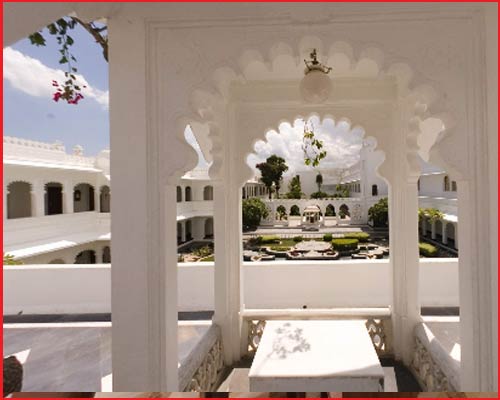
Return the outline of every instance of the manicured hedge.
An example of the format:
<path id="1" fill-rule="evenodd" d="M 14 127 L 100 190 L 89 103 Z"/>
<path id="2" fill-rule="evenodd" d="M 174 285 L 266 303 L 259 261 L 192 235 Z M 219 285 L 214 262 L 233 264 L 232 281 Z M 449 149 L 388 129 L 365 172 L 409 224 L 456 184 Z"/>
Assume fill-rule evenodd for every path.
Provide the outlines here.
<path id="1" fill-rule="evenodd" d="M 328 242 L 332 241 L 333 237 L 331 233 L 325 233 L 323 237 L 323 241 Z"/>
<path id="2" fill-rule="evenodd" d="M 357 250 L 358 244 L 359 243 L 358 239 L 354 239 L 341 238 L 337 239 L 333 239 L 332 242 L 333 248 L 338 251 L 343 252 L 347 252 L 352 251 L 350 252 Z"/>
<path id="3" fill-rule="evenodd" d="M 419 243 L 419 254 L 425 257 L 435 257 L 437 256 L 438 250 L 434 245 L 428 243 L 422 243 L 424 242 Z"/>
<path id="4" fill-rule="evenodd" d="M 304 241 L 303 240 L 303 237 L 301 236 L 295 236 L 294 238 L 293 236 L 293 241 L 297 243 L 300 242 Z"/>
<path id="5" fill-rule="evenodd" d="M 370 234 L 369 233 L 361 232 L 354 232 L 350 233 L 346 233 L 344 236 L 344 238 L 354 239 L 358 239 L 360 243 L 368 242 L 370 238 Z"/>
<path id="6" fill-rule="evenodd" d="M 264 244 L 279 243 L 280 241 L 280 240 L 279 236 L 275 235 L 265 235 L 261 236 L 258 236 L 257 239 L 258 244 Z"/>

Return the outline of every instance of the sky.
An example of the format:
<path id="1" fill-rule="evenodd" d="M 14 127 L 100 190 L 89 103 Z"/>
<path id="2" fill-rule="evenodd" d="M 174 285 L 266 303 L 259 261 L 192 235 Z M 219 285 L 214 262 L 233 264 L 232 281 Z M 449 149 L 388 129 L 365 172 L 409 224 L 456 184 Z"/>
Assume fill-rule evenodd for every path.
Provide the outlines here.
<path id="1" fill-rule="evenodd" d="M 356 163 L 359 159 L 364 133 L 363 129 L 358 127 L 351 127 L 347 122 L 343 121 L 336 122 L 328 117 L 321 121 L 316 116 L 309 120 L 309 127 L 314 129 L 316 139 L 321 140 L 327 153 L 326 157 L 320 162 L 320 169 L 346 168 Z M 269 131 L 266 135 L 266 140 L 257 141 L 254 147 L 255 152 L 247 156 L 247 164 L 257 172 L 255 165 L 266 160 L 270 155 L 275 154 L 285 159 L 289 168 L 284 177 L 290 177 L 301 171 L 314 169 L 304 164 L 303 139 L 305 120 L 297 119 L 293 125 L 286 123 L 280 124 L 279 131 Z"/>
<path id="2" fill-rule="evenodd" d="M 63 81 L 64 71 L 59 63 L 58 45 L 54 37 L 48 34 L 46 29 L 42 31 L 47 41 L 47 45 L 43 47 L 32 46 L 28 39 L 24 39 L 4 49 L 4 135 L 51 143 L 57 140 L 63 142 L 68 153 L 76 145 L 81 145 L 84 149 L 84 155 L 95 156 L 102 150 L 109 148 L 108 77 L 108 63 L 103 59 L 101 47 L 96 44 L 89 34 L 77 25 L 72 34 L 75 43 L 72 47 L 72 52 L 77 60 L 78 80 L 88 88 L 81 90 L 85 98 L 76 105 L 70 105 L 62 101 L 56 103 L 52 98 L 55 89 L 52 85 L 52 80 Z M 351 132 L 349 124 L 326 119 L 321 123 L 317 118 L 313 122 L 317 138 L 324 141 L 328 156 L 321 162 L 321 168 L 348 167 L 358 160 L 363 134 L 363 130 L 355 128 Z M 255 144 L 255 153 L 250 155 L 247 160 L 250 166 L 254 167 L 256 163 L 263 161 L 273 153 L 285 158 L 290 168 L 286 175 L 292 175 L 297 171 L 306 169 L 303 162 L 302 141 L 304 121 L 296 120 L 293 126 L 282 124 L 278 132 L 270 131 L 266 136 L 266 140 Z M 186 139 L 195 149 L 199 156 L 199 166 L 208 166 L 189 127 L 186 131 Z"/>

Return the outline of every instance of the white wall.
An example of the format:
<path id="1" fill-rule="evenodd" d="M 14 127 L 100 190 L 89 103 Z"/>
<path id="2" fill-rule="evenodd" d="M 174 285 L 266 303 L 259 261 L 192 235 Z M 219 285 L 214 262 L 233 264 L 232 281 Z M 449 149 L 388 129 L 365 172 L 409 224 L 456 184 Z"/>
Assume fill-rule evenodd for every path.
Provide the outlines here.
<path id="1" fill-rule="evenodd" d="M 333 263 L 317 262 L 280 262 L 244 263 L 244 298 L 246 308 L 301 308 L 304 304 L 310 308 L 343 307 L 367 307 L 388 306 L 391 301 L 391 274 L 387 259 L 368 262 L 360 260 Z M 22 312 L 26 314 L 41 313 L 109 313 L 111 309 L 110 302 L 110 265 L 29 265 L 4 267 L 4 314 L 10 315 Z M 422 306 L 458 306 L 458 259 L 422 259 L 420 263 L 421 296 Z M 213 310 L 214 298 L 213 263 L 180 263 L 178 273 L 179 291 L 179 311 Z"/>

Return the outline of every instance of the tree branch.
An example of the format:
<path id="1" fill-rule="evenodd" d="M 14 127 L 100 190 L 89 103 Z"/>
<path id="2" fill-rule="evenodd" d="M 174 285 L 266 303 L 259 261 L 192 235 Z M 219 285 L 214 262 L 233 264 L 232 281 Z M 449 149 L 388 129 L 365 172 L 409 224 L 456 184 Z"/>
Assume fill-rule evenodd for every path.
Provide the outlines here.
<path id="1" fill-rule="evenodd" d="M 75 21 L 79 24 L 88 32 L 93 36 L 96 41 L 102 48 L 103 52 L 103 56 L 106 61 L 108 61 L 108 44 L 107 37 L 103 36 L 99 33 L 103 31 L 103 29 L 99 29 L 95 28 L 89 23 L 87 23 L 83 21 L 76 17 L 70 17 L 71 19 Z"/>

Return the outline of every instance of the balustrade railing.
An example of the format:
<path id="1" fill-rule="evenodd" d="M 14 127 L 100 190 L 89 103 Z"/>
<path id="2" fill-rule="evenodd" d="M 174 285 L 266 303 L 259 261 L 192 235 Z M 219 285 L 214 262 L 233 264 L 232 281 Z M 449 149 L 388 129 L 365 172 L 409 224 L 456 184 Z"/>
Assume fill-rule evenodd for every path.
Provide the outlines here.
<path id="1" fill-rule="evenodd" d="M 328 309 L 276 310 L 247 310 L 242 313 L 244 324 L 246 331 L 246 340 L 245 349 L 249 354 L 253 354 L 257 351 L 267 320 L 306 319 L 356 319 L 365 321 L 366 327 L 376 351 L 379 357 L 390 357 L 394 354 L 392 345 L 393 341 L 390 309 L 386 308 L 378 308 L 376 309 Z"/>

